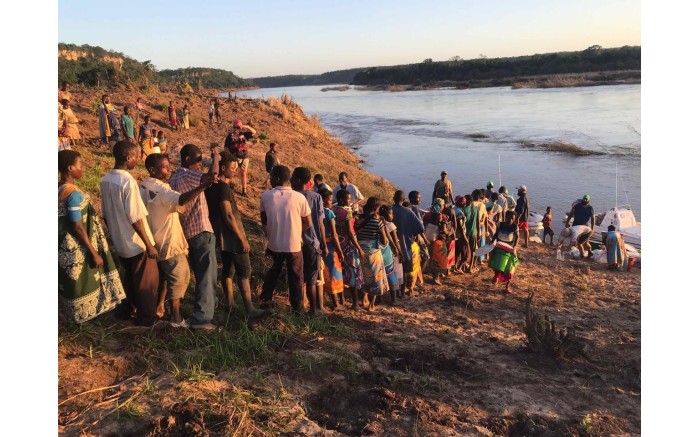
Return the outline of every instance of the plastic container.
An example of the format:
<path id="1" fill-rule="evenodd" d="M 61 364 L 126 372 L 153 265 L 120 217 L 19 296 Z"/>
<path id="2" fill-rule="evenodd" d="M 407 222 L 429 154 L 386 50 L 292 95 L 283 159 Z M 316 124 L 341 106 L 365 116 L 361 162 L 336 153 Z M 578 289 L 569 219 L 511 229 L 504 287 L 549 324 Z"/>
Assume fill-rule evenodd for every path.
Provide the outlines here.
<path id="1" fill-rule="evenodd" d="M 497 249 L 491 252 L 488 266 L 501 272 L 505 272 L 508 266 L 508 262 L 509 258 L 508 254 L 501 251 Z"/>

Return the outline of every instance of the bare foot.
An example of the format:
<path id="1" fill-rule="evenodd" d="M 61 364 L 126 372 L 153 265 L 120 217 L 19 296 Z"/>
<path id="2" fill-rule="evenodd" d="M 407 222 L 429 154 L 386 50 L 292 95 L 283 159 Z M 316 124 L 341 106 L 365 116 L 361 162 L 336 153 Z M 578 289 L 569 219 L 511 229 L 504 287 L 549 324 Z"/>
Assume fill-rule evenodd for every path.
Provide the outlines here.
<path id="1" fill-rule="evenodd" d="M 160 304 L 157 306 L 156 315 L 158 318 L 162 318 L 165 314 L 165 308 L 164 304 Z"/>

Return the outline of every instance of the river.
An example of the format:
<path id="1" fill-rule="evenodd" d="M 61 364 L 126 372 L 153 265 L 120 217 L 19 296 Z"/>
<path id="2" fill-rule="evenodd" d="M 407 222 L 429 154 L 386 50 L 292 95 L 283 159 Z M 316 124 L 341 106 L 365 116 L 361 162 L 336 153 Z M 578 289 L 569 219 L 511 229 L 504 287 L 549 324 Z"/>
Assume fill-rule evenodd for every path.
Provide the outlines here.
<path id="1" fill-rule="evenodd" d="M 629 204 L 641 222 L 641 85 L 617 85 L 611 86 L 540 89 L 487 88 L 462 90 L 449 89 L 401 92 L 384 92 L 355 90 L 322 92 L 320 86 L 263 89 L 239 92 L 239 96 L 262 97 L 289 95 L 309 114 L 317 115 L 322 125 L 363 158 L 365 168 L 387 179 L 405 191 L 417 190 L 422 193 L 423 207 L 427 208 L 434 184 L 445 169 L 457 195 L 484 187 L 489 179 L 498 186 L 505 185 L 512 194 L 520 183 L 527 186 L 533 210 L 543 213 L 546 206 L 553 207 L 556 229 L 561 228 L 560 218 L 570 209 L 572 202 L 588 193 L 595 211 L 601 212 L 616 205 Z M 563 142 L 603 154 L 582 156 L 523 147 L 527 143 Z M 330 185 L 334 186 L 335 175 L 325 175 Z"/>

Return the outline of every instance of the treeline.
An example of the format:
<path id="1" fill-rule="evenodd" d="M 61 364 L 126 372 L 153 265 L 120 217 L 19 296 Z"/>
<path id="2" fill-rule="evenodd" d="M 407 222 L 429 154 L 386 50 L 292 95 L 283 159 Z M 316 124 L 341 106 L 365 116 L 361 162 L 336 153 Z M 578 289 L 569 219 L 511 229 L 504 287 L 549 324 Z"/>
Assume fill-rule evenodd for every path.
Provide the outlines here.
<path id="1" fill-rule="evenodd" d="M 356 73 L 352 81 L 352 85 L 384 85 L 391 84 L 406 85 L 442 81 L 459 81 L 500 79 L 514 77 L 626 70 L 641 70 L 641 46 L 626 46 L 618 48 L 605 49 L 596 45 L 582 51 L 574 52 L 561 52 L 515 57 L 489 59 L 484 57 L 465 61 L 457 57 L 450 61 L 437 62 L 427 59 L 420 63 L 387 67 L 372 67 Z"/>
<path id="2" fill-rule="evenodd" d="M 158 84 L 182 84 L 187 82 L 194 88 L 244 88 L 256 86 L 253 82 L 242 78 L 229 71 L 219 69 L 190 67 L 172 70 L 167 69 L 160 71 L 149 60 L 141 62 L 127 56 L 120 52 L 104 49 L 98 46 L 58 43 L 59 54 L 58 61 L 58 83 L 65 81 L 71 84 L 83 84 L 89 86 L 99 86 L 108 83 L 112 84 L 116 83 L 134 86 L 147 86 L 153 83 Z"/>
<path id="3" fill-rule="evenodd" d="M 255 85 L 252 80 L 244 79 L 226 70 L 210 68 L 188 67 L 173 70 L 169 69 L 162 70 L 158 73 L 167 80 L 175 82 L 188 83 L 194 88 L 198 86 L 206 88 L 245 88 L 254 87 Z"/>
<path id="4" fill-rule="evenodd" d="M 266 88 L 314 85 L 347 84 L 351 82 L 356 74 L 367 68 L 352 68 L 354 69 L 332 71 L 317 75 L 296 75 L 274 76 L 251 78 L 250 80 L 258 86 Z"/>

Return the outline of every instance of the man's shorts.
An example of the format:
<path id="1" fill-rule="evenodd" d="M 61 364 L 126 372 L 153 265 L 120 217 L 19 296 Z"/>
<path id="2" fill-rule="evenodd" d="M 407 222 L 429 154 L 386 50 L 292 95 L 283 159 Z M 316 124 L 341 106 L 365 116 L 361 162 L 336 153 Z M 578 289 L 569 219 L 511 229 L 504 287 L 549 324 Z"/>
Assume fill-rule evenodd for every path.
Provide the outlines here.
<path id="1" fill-rule="evenodd" d="M 587 242 L 589 240 L 593 233 L 593 231 L 589 231 L 589 232 L 584 233 L 577 238 L 577 244 L 583 244 Z"/>
<path id="2" fill-rule="evenodd" d="M 517 225 L 519 230 L 529 231 L 529 226 L 527 221 L 523 221 L 525 222 L 518 222 L 518 224 Z"/>
<path id="3" fill-rule="evenodd" d="M 222 267 L 222 278 L 233 278 L 234 273 L 238 279 L 246 279 L 250 278 L 252 271 L 249 254 L 248 253 L 236 254 L 225 251 L 221 251 Z"/>
<path id="4" fill-rule="evenodd" d="M 186 254 L 182 253 L 165 260 L 158 261 L 158 268 L 160 275 L 160 281 L 167 281 L 167 300 L 183 298 L 188 287 L 190 278 L 190 270 Z"/>
<path id="5" fill-rule="evenodd" d="M 241 159 L 236 158 L 234 161 L 236 164 L 234 168 L 235 169 L 239 167 L 239 166 L 243 169 L 247 169 L 249 164 L 249 158 L 245 158 Z"/>
<path id="6" fill-rule="evenodd" d="M 302 247 L 304 278 L 304 282 L 307 283 L 316 284 L 319 279 L 319 272 L 321 264 L 321 253 L 316 248 L 309 244 L 304 244 Z"/>

